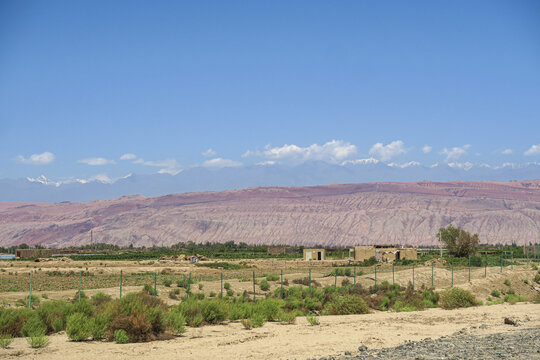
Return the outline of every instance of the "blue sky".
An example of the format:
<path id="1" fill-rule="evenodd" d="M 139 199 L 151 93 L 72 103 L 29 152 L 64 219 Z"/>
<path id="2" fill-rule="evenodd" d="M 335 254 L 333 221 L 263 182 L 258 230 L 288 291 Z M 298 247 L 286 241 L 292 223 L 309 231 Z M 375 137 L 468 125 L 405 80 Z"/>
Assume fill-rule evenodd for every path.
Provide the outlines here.
<path id="1" fill-rule="evenodd" d="M 371 159 L 389 163 L 417 162 L 429 166 L 435 163 L 500 165 L 506 163 L 540 162 L 540 1 L 339 1 L 254 1 L 250 2 L 222 1 L 0 1 L 0 178 L 36 177 L 42 174 L 55 180 L 105 178 L 114 179 L 130 173 L 174 173 L 193 166 L 237 166 L 271 162 L 293 164 L 316 159 L 338 164 Z"/>

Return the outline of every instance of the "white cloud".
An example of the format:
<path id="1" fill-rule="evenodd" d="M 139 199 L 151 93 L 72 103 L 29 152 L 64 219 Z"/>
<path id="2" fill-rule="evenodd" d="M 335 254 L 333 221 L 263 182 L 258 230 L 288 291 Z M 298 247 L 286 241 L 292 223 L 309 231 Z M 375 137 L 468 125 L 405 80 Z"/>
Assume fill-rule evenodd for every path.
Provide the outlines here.
<path id="1" fill-rule="evenodd" d="M 176 159 L 167 159 L 159 161 L 146 161 L 141 158 L 137 158 L 133 163 L 147 166 L 158 167 L 163 168 L 157 172 L 161 174 L 166 174 L 175 175 L 181 172 L 183 167 L 178 163 Z"/>
<path id="2" fill-rule="evenodd" d="M 256 163 L 256 165 L 263 166 L 275 165 L 276 163 L 275 161 L 269 160 L 268 161 L 264 161 Z"/>
<path id="3" fill-rule="evenodd" d="M 361 165 L 376 164 L 380 161 L 374 158 L 365 158 L 363 159 L 347 160 L 341 163 L 341 165 Z"/>
<path id="4" fill-rule="evenodd" d="M 422 149 L 423 153 L 427 153 L 426 154 L 431 152 L 432 150 L 432 146 L 428 145 L 424 145 Z"/>
<path id="5" fill-rule="evenodd" d="M 241 156 L 245 157 L 252 156 L 257 156 L 281 162 L 297 164 L 307 161 L 317 160 L 337 164 L 356 154 L 357 151 L 356 146 L 341 140 L 332 140 L 322 145 L 314 144 L 304 147 L 299 146 L 292 144 L 290 145 L 286 144 L 280 147 L 274 147 L 266 146 L 264 151 L 248 151 Z"/>
<path id="6" fill-rule="evenodd" d="M 231 167 L 235 167 L 242 166 L 242 163 L 233 160 L 220 158 L 216 158 L 205 161 L 202 166 L 210 168 L 218 168 Z"/>
<path id="7" fill-rule="evenodd" d="M 135 160 L 137 158 L 135 154 L 131 153 L 127 153 L 123 155 L 120 158 L 120 160 Z"/>
<path id="8" fill-rule="evenodd" d="M 90 158 L 79 160 L 76 162 L 83 163 L 93 166 L 99 166 L 113 164 L 117 163 L 113 160 L 106 159 L 104 158 L 99 157 L 97 158 Z"/>
<path id="9" fill-rule="evenodd" d="M 385 145 L 382 143 L 377 143 L 373 145 L 369 151 L 370 155 L 382 161 L 387 161 L 396 156 L 402 154 L 406 153 L 408 151 L 404 148 L 404 144 L 401 140 L 397 140 Z"/>
<path id="10" fill-rule="evenodd" d="M 30 157 L 26 158 L 24 156 L 20 155 L 16 157 L 16 160 L 21 163 L 25 164 L 36 165 L 46 165 L 51 163 L 55 161 L 55 156 L 53 153 L 49 152 L 44 152 L 40 154 L 32 154 Z"/>
<path id="11" fill-rule="evenodd" d="M 212 149 L 210 148 L 205 151 L 201 153 L 204 157 L 211 157 L 216 155 L 218 153 Z"/>
<path id="12" fill-rule="evenodd" d="M 467 154 L 467 149 L 471 147 L 472 146 L 468 144 L 461 147 L 454 147 L 450 149 L 446 148 L 443 149 L 440 154 L 445 155 L 446 157 L 446 161 L 455 160 L 459 159 L 462 156 Z"/>
<path id="13" fill-rule="evenodd" d="M 410 161 L 402 164 L 394 163 L 389 163 L 388 166 L 402 168 L 406 168 L 412 166 L 418 166 L 422 165 L 418 162 L 416 161 Z"/>
<path id="14" fill-rule="evenodd" d="M 471 169 L 474 165 L 473 164 L 469 162 L 462 163 L 454 162 L 450 162 L 452 163 L 448 163 L 447 165 L 452 168 L 458 168 L 462 169 L 467 170 Z"/>
<path id="15" fill-rule="evenodd" d="M 524 152 L 524 155 L 528 156 L 535 155 L 540 155 L 540 144 L 535 144 L 537 145 L 532 145 L 528 150 Z"/>
<path id="16" fill-rule="evenodd" d="M 505 150 L 501 151 L 501 154 L 505 155 L 509 155 L 513 154 L 513 150 L 508 148 L 509 149 L 503 149 Z"/>

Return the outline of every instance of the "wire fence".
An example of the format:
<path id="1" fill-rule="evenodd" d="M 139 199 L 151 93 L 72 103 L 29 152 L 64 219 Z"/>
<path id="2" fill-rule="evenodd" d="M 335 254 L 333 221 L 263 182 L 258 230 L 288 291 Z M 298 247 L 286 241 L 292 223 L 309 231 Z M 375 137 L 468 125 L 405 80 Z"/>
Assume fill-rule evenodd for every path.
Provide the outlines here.
<path id="1" fill-rule="evenodd" d="M 138 291 L 143 287 L 151 294 L 177 300 L 183 297 L 230 297 L 251 295 L 254 299 L 271 295 L 283 298 L 284 290 L 291 286 L 300 286 L 308 289 L 310 295 L 313 288 L 335 288 L 346 285 L 367 287 L 376 289 L 384 282 L 406 286 L 411 286 L 416 289 L 430 287 L 440 290 L 507 273 L 516 270 L 529 269 L 535 259 L 522 260 L 518 263 L 513 259 L 509 262 L 501 257 L 499 266 L 488 266 L 488 261 L 474 267 L 470 260 L 467 265 L 441 264 L 436 261 L 422 264 L 400 265 L 381 263 L 368 267 L 351 264 L 336 266 L 314 264 L 303 268 L 274 268 L 265 270 L 253 269 L 227 270 L 203 268 L 198 268 L 191 271 L 168 267 L 158 272 L 116 269 L 111 273 L 94 273 L 87 271 L 46 271 L 32 270 L 27 273 L 0 272 L 0 300 L 3 293 L 12 291 L 21 292 L 28 291 L 27 306 L 32 307 L 32 293 L 40 293 L 76 290 L 73 299 L 80 301 L 83 291 L 92 290 L 92 292 L 105 291 L 113 297 L 119 297 L 128 292 Z"/>

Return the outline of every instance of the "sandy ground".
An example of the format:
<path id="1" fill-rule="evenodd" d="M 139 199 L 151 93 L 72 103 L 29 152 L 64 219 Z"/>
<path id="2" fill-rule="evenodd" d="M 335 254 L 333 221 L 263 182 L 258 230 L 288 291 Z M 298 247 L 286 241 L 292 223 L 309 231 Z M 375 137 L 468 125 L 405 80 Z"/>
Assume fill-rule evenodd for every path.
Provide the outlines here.
<path id="1" fill-rule="evenodd" d="M 17 358 L 50 360 L 57 359 L 179 359 L 299 359 L 342 354 L 346 351 L 357 352 L 358 346 L 365 345 L 371 348 L 377 348 L 395 346 L 411 340 L 415 341 L 429 337 L 433 339 L 443 336 L 447 336 L 464 329 L 465 333 L 482 334 L 513 331 L 520 328 L 540 328 L 540 304 L 522 304 L 510 305 L 499 305 L 453 310 L 431 309 L 419 312 L 401 313 L 377 312 L 365 315 L 335 316 L 320 317 L 320 326 L 310 326 L 304 318 L 298 318 L 295 325 L 268 323 L 261 328 L 246 330 L 237 322 L 195 329 L 191 328 L 182 336 L 172 340 L 122 345 L 106 342 L 71 342 L 63 332 L 50 337 L 51 343 L 47 348 L 34 350 L 29 347 L 25 339 L 19 338 L 15 340 L 9 349 L 0 350 L 0 358 Z M 503 319 L 508 316 L 519 319 L 522 323 L 519 328 L 503 324 Z"/>

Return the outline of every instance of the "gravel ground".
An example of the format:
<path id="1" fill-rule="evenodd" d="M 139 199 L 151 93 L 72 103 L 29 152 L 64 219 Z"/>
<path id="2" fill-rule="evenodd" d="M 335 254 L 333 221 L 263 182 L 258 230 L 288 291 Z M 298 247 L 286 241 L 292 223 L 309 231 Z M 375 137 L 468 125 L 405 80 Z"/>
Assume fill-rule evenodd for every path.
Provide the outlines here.
<path id="1" fill-rule="evenodd" d="M 421 341 L 413 341 L 393 348 L 375 349 L 371 350 L 364 346 L 360 346 L 354 354 L 323 357 L 318 360 L 350 360 L 357 359 L 361 360 L 382 359 L 407 359 L 424 360 L 447 359 L 521 359 L 525 360 L 540 359 L 540 328 L 529 328 L 509 332 L 486 335 L 467 335 L 460 333 L 434 340 L 428 338 Z"/>

